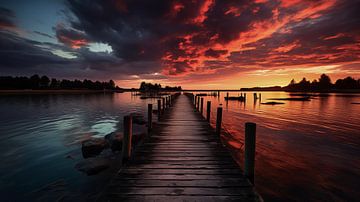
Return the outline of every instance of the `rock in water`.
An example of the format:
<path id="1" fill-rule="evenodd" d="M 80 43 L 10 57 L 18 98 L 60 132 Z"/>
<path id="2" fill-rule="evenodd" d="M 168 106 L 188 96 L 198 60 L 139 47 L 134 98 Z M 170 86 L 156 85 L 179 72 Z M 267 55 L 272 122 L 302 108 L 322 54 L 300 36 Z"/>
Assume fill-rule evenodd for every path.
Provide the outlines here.
<path id="1" fill-rule="evenodd" d="M 83 141 L 82 144 L 82 153 L 84 158 L 86 158 L 90 157 L 95 156 L 101 153 L 107 145 L 107 143 L 104 139 L 100 138 L 91 138 L 91 139 Z"/>
<path id="2" fill-rule="evenodd" d="M 107 140 L 109 144 L 112 151 L 121 151 L 122 149 L 123 133 L 117 132 L 113 132 L 105 136 L 105 140 Z"/>
<path id="3" fill-rule="evenodd" d="M 76 164 L 75 168 L 80 171 L 85 173 L 88 175 L 93 175 L 97 174 L 102 171 L 110 167 L 110 162 L 108 159 L 93 157 L 91 158 L 85 159 Z"/>

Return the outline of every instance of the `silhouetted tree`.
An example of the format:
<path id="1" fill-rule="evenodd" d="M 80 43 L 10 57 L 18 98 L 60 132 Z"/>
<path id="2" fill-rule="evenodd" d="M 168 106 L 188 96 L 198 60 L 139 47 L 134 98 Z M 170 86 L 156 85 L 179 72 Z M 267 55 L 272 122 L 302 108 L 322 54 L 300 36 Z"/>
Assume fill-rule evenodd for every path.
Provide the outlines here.
<path id="1" fill-rule="evenodd" d="M 38 89 L 40 85 L 40 77 L 36 74 L 30 77 L 30 85 L 32 86 L 29 86 L 33 89 Z"/>
<path id="2" fill-rule="evenodd" d="M 319 88 L 322 90 L 329 89 L 333 86 L 332 85 L 330 77 L 325 74 L 323 74 L 320 76 L 319 83 Z"/>
<path id="3" fill-rule="evenodd" d="M 46 76 L 42 76 L 40 80 L 40 83 L 39 84 L 41 88 L 48 88 L 49 87 L 50 79 Z"/>

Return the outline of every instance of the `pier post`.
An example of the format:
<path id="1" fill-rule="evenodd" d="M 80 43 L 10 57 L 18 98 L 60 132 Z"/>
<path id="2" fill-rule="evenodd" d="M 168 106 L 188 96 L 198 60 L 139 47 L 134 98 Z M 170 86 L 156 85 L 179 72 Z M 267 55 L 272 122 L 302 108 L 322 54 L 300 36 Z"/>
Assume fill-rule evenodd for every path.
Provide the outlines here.
<path id="1" fill-rule="evenodd" d="M 200 111 L 202 117 L 203 114 L 203 110 L 204 98 L 201 98 L 200 107 Z"/>
<path id="2" fill-rule="evenodd" d="M 259 99 L 261 102 L 261 93 L 259 93 Z"/>
<path id="3" fill-rule="evenodd" d="M 199 111 L 200 105 L 200 96 L 198 96 L 197 101 L 197 111 Z"/>
<path id="4" fill-rule="evenodd" d="M 253 185 L 254 183 L 254 179 L 255 159 L 255 153 L 256 133 L 256 124 L 254 123 L 249 122 L 245 123 L 245 155 L 244 170 L 244 174 L 249 180 Z"/>
<path id="5" fill-rule="evenodd" d="M 157 112 L 158 116 L 158 120 L 160 120 L 161 114 L 161 100 L 159 99 L 157 100 L 157 104 L 158 114 Z"/>
<path id="6" fill-rule="evenodd" d="M 206 119 L 210 124 L 210 119 L 211 105 L 211 101 L 207 101 L 207 110 Z"/>
<path id="7" fill-rule="evenodd" d="M 228 101 L 229 95 L 229 94 L 228 91 L 226 95 L 227 99 Z"/>
<path id="8" fill-rule="evenodd" d="M 197 96 L 195 94 L 194 99 L 194 105 L 195 109 L 196 107 L 197 101 L 196 103 L 197 99 Z"/>
<path id="9" fill-rule="evenodd" d="M 217 113 L 216 128 L 216 135 L 220 137 L 221 131 L 222 115 L 222 107 L 218 107 L 217 109 Z"/>
<path id="10" fill-rule="evenodd" d="M 153 106 L 152 108 L 153 105 L 152 104 L 148 104 L 148 131 L 151 131 L 152 127 L 152 113 L 153 109 L 152 111 Z"/>
<path id="11" fill-rule="evenodd" d="M 124 129 L 123 133 L 124 137 L 123 136 L 122 154 L 122 159 L 123 161 L 127 161 L 131 156 L 132 138 L 132 116 L 128 115 L 126 116 L 124 116 Z"/>
<path id="12" fill-rule="evenodd" d="M 169 108 L 172 104 L 172 98 L 170 94 L 169 97 Z"/>
<path id="13" fill-rule="evenodd" d="M 254 100 L 258 99 L 257 98 L 257 94 L 255 93 L 253 93 Z"/>
<path id="14" fill-rule="evenodd" d="M 163 96 L 162 101 L 162 106 L 163 104 L 162 109 L 162 113 L 165 113 L 166 104 L 165 103 L 165 99 Z"/>

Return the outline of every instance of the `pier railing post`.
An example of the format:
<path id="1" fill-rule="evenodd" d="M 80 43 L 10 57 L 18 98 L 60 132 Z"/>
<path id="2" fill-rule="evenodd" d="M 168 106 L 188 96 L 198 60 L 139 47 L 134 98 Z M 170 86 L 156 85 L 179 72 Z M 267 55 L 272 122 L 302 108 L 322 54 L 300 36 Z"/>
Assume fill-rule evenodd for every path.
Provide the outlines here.
<path id="1" fill-rule="evenodd" d="M 210 120 L 211 106 L 211 101 L 207 101 L 207 110 L 206 119 L 210 124 Z"/>
<path id="2" fill-rule="evenodd" d="M 166 107 L 165 103 L 165 99 L 163 96 L 162 101 L 162 105 L 163 103 L 162 109 L 162 113 L 165 113 L 165 109 Z"/>
<path id="3" fill-rule="evenodd" d="M 199 111 L 200 105 L 200 96 L 198 96 L 197 103 L 197 111 Z"/>
<path id="4" fill-rule="evenodd" d="M 152 107 L 153 109 L 152 104 L 148 104 L 148 131 L 151 131 L 152 127 Z"/>
<path id="5" fill-rule="evenodd" d="M 159 99 L 157 100 L 157 104 L 158 114 L 157 112 L 158 116 L 158 120 L 160 120 L 161 114 L 161 100 Z"/>
<path id="6" fill-rule="evenodd" d="M 132 138 L 132 116 L 128 115 L 126 116 L 124 116 L 124 129 L 123 133 L 124 137 L 123 136 L 122 154 L 122 159 L 123 161 L 127 161 L 131 156 Z"/>
<path id="7" fill-rule="evenodd" d="M 217 113 L 216 128 L 216 135 L 219 136 L 220 136 L 221 132 L 222 115 L 222 107 L 218 107 L 217 109 Z"/>
<path id="8" fill-rule="evenodd" d="M 202 117 L 203 114 L 203 108 L 204 102 L 204 98 L 201 98 L 200 107 L 200 111 Z"/>
<path id="9" fill-rule="evenodd" d="M 244 170 L 244 174 L 249 180 L 253 185 L 254 183 L 254 179 L 255 159 L 255 154 L 256 134 L 256 124 L 254 123 L 249 122 L 245 123 L 245 154 Z"/>
<path id="10" fill-rule="evenodd" d="M 197 96 L 195 94 L 194 99 L 194 108 L 196 108 L 197 102 Z"/>

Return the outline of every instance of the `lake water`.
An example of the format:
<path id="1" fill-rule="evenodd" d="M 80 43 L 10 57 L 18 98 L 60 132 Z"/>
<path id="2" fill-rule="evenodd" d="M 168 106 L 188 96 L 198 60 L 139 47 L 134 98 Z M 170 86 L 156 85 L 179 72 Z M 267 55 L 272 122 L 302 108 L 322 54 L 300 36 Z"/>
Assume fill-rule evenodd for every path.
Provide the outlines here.
<path id="1" fill-rule="evenodd" d="M 266 201 L 357 201 L 360 197 L 360 105 L 351 103 L 360 101 L 360 95 L 338 94 L 330 94 L 326 97 L 315 97 L 309 101 L 279 101 L 286 103 L 281 105 L 262 105 L 258 100 L 254 103 L 253 92 L 248 92 L 246 103 L 235 101 L 224 102 L 225 93 L 221 93 L 221 98 L 215 97 L 204 97 L 206 107 L 206 100 L 212 100 L 212 124 L 215 125 L 216 108 L 221 104 L 223 108 L 223 126 L 232 136 L 225 138 L 240 164 L 243 165 L 243 158 L 244 126 L 245 122 L 253 122 L 257 124 L 256 162 L 255 184 L 257 189 Z M 272 98 L 285 98 L 290 97 L 288 93 L 282 92 L 262 92 L 262 103 Z M 238 96 L 239 92 L 232 92 L 229 96 Z"/>
<path id="2" fill-rule="evenodd" d="M 327 97 L 316 97 L 309 102 L 295 101 L 282 101 L 286 104 L 272 106 L 253 101 L 252 93 L 247 93 L 247 103 L 233 101 L 225 102 L 223 97 L 226 93 L 221 93 L 221 97 L 203 97 L 212 101 L 212 124 L 214 124 L 216 107 L 222 104 L 224 128 L 231 133 L 231 137 L 224 137 L 241 166 L 243 156 L 244 122 L 257 122 L 256 174 L 255 178 L 256 188 L 266 201 L 354 201 L 359 198 L 360 174 L 360 105 L 350 104 L 352 102 L 360 102 L 360 95 L 331 94 Z M 155 104 L 156 100 L 142 100 L 128 93 L 114 94 L 60 95 L 38 95 L 0 96 L 0 201 L 22 201 L 35 200 L 52 201 L 60 199 L 68 200 L 95 199 L 93 194 L 101 190 L 118 168 L 116 164 L 106 171 L 90 177 L 74 168 L 83 158 L 81 152 L 81 141 L 90 137 L 101 137 L 113 131 L 121 131 L 123 116 L 133 111 L 145 114 L 147 103 L 151 102 Z M 285 92 L 262 92 L 262 101 L 272 98 L 289 97 Z M 136 130 L 140 132 L 145 129 L 137 125 Z M 239 93 L 232 92 L 231 96 Z"/>
<path id="3" fill-rule="evenodd" d="M 54 201 L 61 199 L 73 201 L 87 197 L 91 200 L 94 196 L 88 194 L 99 192 L 117 170 L 116 165 L 104 172 L 94 176 L 88 176 L 74 168 L 83 159 L 81 151 L 81 141 L 90 137 L 102 137 L 113 131 L 122 131 L 123 116 L 133 112 L 145 113 L 148 103 L 157 100 L 141 100 L 137 97 L 133 97 L 130 93 L 116 93 L 110 94 L 62 95 L 26 95 L 0 96 L 0 201 L 26 201 L 31 200 Z M 144 128 L 138 125 L 135 130 L 140 133 Z"/>

